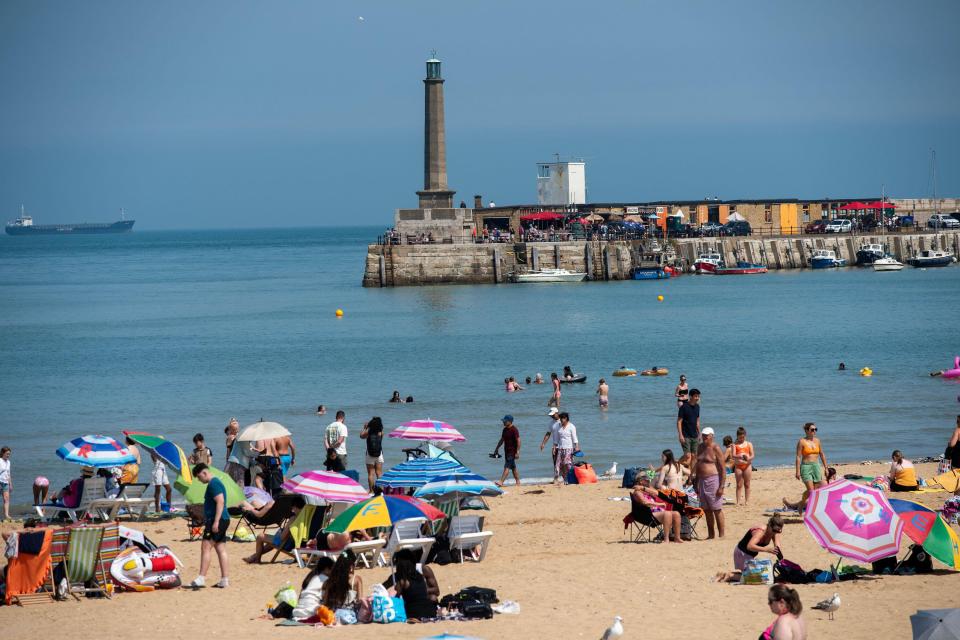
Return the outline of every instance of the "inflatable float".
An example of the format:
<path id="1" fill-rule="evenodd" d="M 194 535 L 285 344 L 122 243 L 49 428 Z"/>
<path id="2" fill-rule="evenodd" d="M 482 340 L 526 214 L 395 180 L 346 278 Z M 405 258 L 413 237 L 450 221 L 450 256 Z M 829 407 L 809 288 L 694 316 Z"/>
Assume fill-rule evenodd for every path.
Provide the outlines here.
<path id="1" fill-rule="evenodd" d="M 873 374 L 873 370 L 869 367 L 863 367 L 865 368 L 861 368 L 859 372 L 861 376 L 866 377 L 871 377 Z"/>
<path id="2" fill-rule="evenodd" d="M 645 376 L 663 376 L 668 375 L 669 369 L 656 367 L 655 368 L 641 371 L 640 375 Z"/>
<path id="3" fill-rule="evenodd" d="M 559 382 L 563 384 L 574 383 L 585 383 L 587 378 L 585 374 L 581 373 L 577 373 L 571 377 L 567 377 L 563 376 L 559 377 Z"/>
<path id="4" fill-rule="evenodd" d="M 181 587 L 181 582 L 177 565 L 183 565 L 170 549 L 162 546 L 150 552 L 145 552 L 133 545 L 120 552 L 111 565 L 110 573 L 114 581 L 126 590 L 138 592 L 147 592 L 159 589 L 171 589 Z"/>
<path id="5" fill-rule="evenodd" d="M 954 362 L 954 369 L 944 370 L 941 375 L 945 378 L 960 378 L 960 356 L 956 356 Z"/>
<path id="6" fill-rule="evenodd" d="M 618 377 L 622 377 L 637 376 L 637 370 L 624 367 L 621 367 L 613 372 L 613 376 Z"/>

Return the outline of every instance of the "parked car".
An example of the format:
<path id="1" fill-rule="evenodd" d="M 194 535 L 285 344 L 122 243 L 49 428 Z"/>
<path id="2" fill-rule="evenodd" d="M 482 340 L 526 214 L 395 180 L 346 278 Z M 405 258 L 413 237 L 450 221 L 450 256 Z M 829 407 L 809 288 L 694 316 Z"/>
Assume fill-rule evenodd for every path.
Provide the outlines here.
<path id="1" fill-rule="evenodd" d="M 829 221 L 824 230 L 825 233 L 848 233 L 852 231 L 853 227 L 852 221 L 848 219 L 837 218 Z"/>
<path id="2" fill-rule="evenodd" d="M 717 222 L 708 221 L 702 224 L 699 228 L 699 232 L 701 236 L 717 236 L 721 234 L 724 228 L 724 226 Z"/>
<path id="3" fill-rule="evenodd" d="M 752 231 L 750 224 L 744 220 L 742 221 L 732 221 L 725 224 L 722 231 L 721 235 L 730 236 L 747 236 L 751 235 Z"/>
<path id="4" fill-rule="evenodd" d="M 829 221 L 828 219 L 825 218 L 821 219 L 812 221 L 805 226 L 804 232 L 807 234 L 817 234 L 825 232 L 825 228 Z"/>
<path id="5" fill-rule="evenodd" d="M 958 221 L 949 214 L 934 214 L 928 221 L 927 225 L 929 228 L 952 229 L 956 229 L 960 228 L 960 221 Z"/>

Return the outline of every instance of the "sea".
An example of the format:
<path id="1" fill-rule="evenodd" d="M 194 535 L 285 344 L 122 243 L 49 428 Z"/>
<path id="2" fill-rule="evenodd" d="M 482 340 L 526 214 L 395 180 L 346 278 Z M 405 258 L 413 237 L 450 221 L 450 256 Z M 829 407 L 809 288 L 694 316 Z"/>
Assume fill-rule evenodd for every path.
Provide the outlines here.
<path id="1" fill-rule="evenodd" d="M 59 444 L 85 434 L 120 435 L 127 428 L 161 434 L 189 449 L 194 433 L 203 433 L 219 464 L 224 461 L 223 429 L 233 415 L 245 426 L 261 419 L 279 422 L 291 430 L 298 453 L 294 471 L 323 468 L 322 432 L 339 408 L 345 410 L 351 468 L 362 461 L 361 425 L 379 415 L 389 431 L 407 421 L 429 417 L 451 423 L 467 437 L 454 451 L 470 469 L 497 480 L 503 461 L 491 458 L 505 415 L 512 415 L 523 437 L 518 469 L 525 480 L 551 477 L 551 459 L 539 446 L 548 426 L 549 385 L 526 385 L 525 378 L 571 368 L 588 376 L 585 384 L 564 385 L 562 404 L 576 426 L 584 456 L 601 473 L 616 462 L 620 468 L 658 463 L 662 449 L 678 450 L 674 388 L 681 373 L 702 393 L 701 421 L 722 436 L 744 426 L 757 452 L 756 466 L 791 464 L 804 422 L 816 421 L 828 461 L 888 460 L 894 448 L 913 458 L 941 454 L 960 409 L 960 384 L 928 375 L 951 365 L 960 348 L 956 317 L 960 293 L 960 267 L 881 273 L 866 269 L 779 272 L 743 277 L 684 276 L 666 281 L 377 288 L 361 288 L 366 248 L 381 228 L 328 228 L 135 232 L 125 235 L 0 238 L 0 446 L 12 446 L 13 503 L 28 504 L 34 476 L 45 475 L 56 490 L 80 471 L 54 454 Z M 616 378 L 611 375 L 619 367 L 670 369 L 668 376 Z M 386 467 L 402 461 L 407 441 L 385 439 Z M 610 409 L 600 410 L 595 389 L 601 376 L 610 384 Z M 506 394 L 503 380 L 514 375 L 527 389 Z M 388 404 L 394 389 L 414 403 Z M 871 378 L 858 375 L 863 366 L 874 370 Z M 140 477 L 149 482 L 149 460 Z"/>

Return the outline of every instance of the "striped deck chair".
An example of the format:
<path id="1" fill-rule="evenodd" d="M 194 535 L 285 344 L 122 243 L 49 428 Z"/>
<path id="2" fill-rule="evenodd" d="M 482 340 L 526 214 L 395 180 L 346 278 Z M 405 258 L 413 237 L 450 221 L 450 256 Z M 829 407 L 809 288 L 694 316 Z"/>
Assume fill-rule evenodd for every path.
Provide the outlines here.
<path id="1" fill-rule="evenodd" d="M 458 498 L 437 503 L 434 506 L 448 517 L 446 518 L 432 522 L 431 524 L 433 535 L 435 536 L 445 531 L 449 528 L 449 524 L 454 517 L 458 516 L 460 511 Z"/>
<path id="2" fill-rule="evenodd" d="M 104 570 L 104 562 L 101 556 L 101 546 L 105 532 L 105 527 L 96 526 L 94 527 L 75 527 L 70 529 L 65 558 L 65 569 L 70 592 L 79 601 L 79 594 L 100 593 L 108 597 L 111 595 L 106 588 L 109 581 Z M 87 586 L 92 584 L 97 586 Z"/>

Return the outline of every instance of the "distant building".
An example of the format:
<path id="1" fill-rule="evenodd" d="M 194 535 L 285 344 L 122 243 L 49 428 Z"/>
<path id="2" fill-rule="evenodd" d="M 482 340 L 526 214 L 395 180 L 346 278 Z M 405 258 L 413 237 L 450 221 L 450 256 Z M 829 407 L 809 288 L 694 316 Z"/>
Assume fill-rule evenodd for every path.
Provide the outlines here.
<path id="1" fill-rule="evenodd" d="M 546 206 L 561 206 L 586 204 L 585 163 L 581 161 L 573 162 L 558 162 L 538 163 L 537 168 L 537 190 L 538 204 Z"/>

